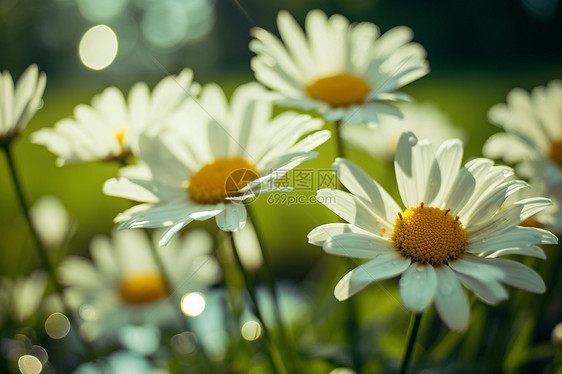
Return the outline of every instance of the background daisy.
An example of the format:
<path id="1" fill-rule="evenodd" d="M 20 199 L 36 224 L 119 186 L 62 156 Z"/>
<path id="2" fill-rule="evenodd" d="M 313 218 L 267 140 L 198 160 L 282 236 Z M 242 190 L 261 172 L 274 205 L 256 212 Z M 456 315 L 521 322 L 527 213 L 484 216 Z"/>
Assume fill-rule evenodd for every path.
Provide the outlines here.
<path id="1" fill-rule="evenodd" d="M 334 15 L 329 18 L 320 10 L 313 10 L 308 13 L 305 23 L 306 35 L 291 15 L 285 11 L 279 12 L 277 24 L 283 43 L 275 36 L 266 30 L 255 28 L 251 32 L 255 39 L 250 42 L 250 49 L 257 54 L 250 62 L 257 80 L 279 93 L 281 98 L 276 103 L 285 106 L 299 107 L 308 110 L 316 110 L 328 121 L 344 120 L 353 124 L 377 122 L 380 114 L 400 116 L 400 112 L 387 103 L 410 98 L 403 93 L 395 92 L 399 88 L 427 74 L 429 70 L 425 50 L 418 44 L 410 42 L 414 34 L 409 28 L 402 26 L 391 29 L 381 36 L 379 28 L 371 23 L 351 24 L 343 15 Z"/>
<path id="2" fill-rule="evenodd" d="M 511 168 L 496 166 L 489 159 L 475 159 L 460 168 L 463 150 L 460 140 L 445 141 L 434 154 L 429 141 L 419 141 L 412 132 L 402 134 L 398 144 L 395 159 L 396 178 L 405 209 L 399 206 L 382 188 L 357 166 L 344 159 L 336 159 L 333 167 L 341 182 L 351 193 L 326 189 L 318 191 L 317 199 L 347 222 L 320 226 L 309 233 L 309 243 L 322 246 L 327 253 L 350 257 L 371 259 L 345 275 L 336 286 L 335 295 L 338 300 L 345 300 L 375 281 L 400 275 L 400 296 L 405 307 L 416 312 L 422 312 L 433 302 L 442 320 L 451 330 L 462 331 L 468 327 L 470 309 L 463 285 L 470 289 L 483 301 L 493 305 L 509 297 L 504 284 L 539 293 L 545 292 L 544 282 L 535 271 L 515 261 L 495 258 L 502 255 L 513 254 L 544 258 L 544 252 L 536 245 L 557 243 L 557 238 L 548 231 L 529 227 L 519 227 L 518 224 L 551 204 L 549 199 L 536 197 L 509 203 L 506 198 L 516 191 L 527 186 L 524 182 L 510 178 Z"/>
<path id="3" fill-rule="evenodd" d="M 42 72 L 40 73 L 37 65 L 33 64 L 28 67 L 18 80 L 15 86 L 12 77 L 8 71 L 4 71 L 0 76 L 0 143 L 10 139 L 20 133 L 41 106 L 41 100 L 46 84 L 46 75 Z"/>
<path id="4" fill-rule="evenodd" d="M 245 206 L 234 200 L 242 200 L 272 191 L 286 191 L 291 189 L 276 186 L 275 181 L 303 162 L 316 157 L 318 153 L 310 151 L 330 138 L 328 131 L 318 131 L 299 141 L 302 136 L 323 126 L 322 121 L 288 111 L 271 120 L 272 103 L 262 98 L 268 94 L 261 85 L 250 83 L 236 88 L 229 106 L 221 88 L 213 83 L 205 86 L 198 101 L 188 103 L 172 118 L 169 131 L 156 138 L 141 138 L 140 149 L 140 159 L 146 164 L 122 170 L 121 177 L 108 180 L 104 186 L 104 192 L 109 195 L 122 197 L 146 203 L 137 206 L 118 216 L 117 221 L 126 220 L 120 228 L 155 227 L 170 226 L 159 243 L 164 246 L 175 233 L 194 220 L 204 220 L 215 217 L 218 227 L 225 231 L 237 231 L 245 225 L 247 215 Z"/>
<path id="5" fill-rule="evenodd" d="M 369 127 L 346 125 L 342 128 L 342 136 L 345 141 L 368 155 L 378 159 L 387 160 L 393 160 L 399 137 L 404 131 L 413 131 L 422 138 L 428 140 L 434 145 L 438 145 L 447 139 L 454 138 L 466 139 L 465 131 L 461 128 L 453 125 L 449 116 L 438 108 L 435 104 L 428 102 L 423 103 L 403 102 L 395 105 L 402 113 L 404 118 L 387 116 L 382 117 L 378 127 L 374 129 Z"/>
<path id="6" fill-rule="evenodd" d="M 220 279 L 221 272 L 215 259 L 210 254 L 212 247 L 212 241 L 206 232 L 197 230 L 191 232 L 184 237 L 171 242 L 168 247 L 156 249 L 168 273 L 170 284 L 160 272 L 153 258 L 151 246 L 155 246 L 141 230 L 114 231 L 112 239 L 104 236 L 98 236 L 92 240 L 90 248 L 91 260 L 83 257 L 71 256 L 66 258 L 59 269 L 62 282 L 68 286 L 69 300 L 75 303 L 85 321 L 81 329 L 83 334 L 91 339 L 104 338 L 115 338 L 118 328 L 130 324 L 140 324 L 149 323 L 161 327 L 176 327 L 180 325 L 176 308 L 180 308 L 179 298 L 187 292 L 202 291 Z M 177 306 L 169 301 L 178 299 Z"/>
<path id="7" fill-rule="evenodd" d="M 562 81 L 554 80 L 543 86 L 536 87 L 530 94 L 522 89 L 516 88 L 509 93 L 505 104 L 497 104 L 489 110 L 488 115 L 489 121 L 505 131 L 491 136 L 486 142 L 482 151 L 487 157 L 496 158 L 501 158 L 509 163 L 523 163 L 518 166 L 518 173 L 524 177 L 551 185 L 556 185 L 562 183 Z"/>
<path id="8" fill-rule="evenodd" d="M 56 163 L 60 166 L 71 163 L 112 160 L 117 159 L 124 160 L 129 156 L 138 154 L 138 136 L 145 131 L 152 132 L 157 131 L 165 120 L 184 100 L 193 98 L 200 87 L 192 82 L 193 74 L 190 69 L 185 69 L 177 76 L 168 76 L 156 85 L 152 94 L 145 82 L 140 82 L 133 86 L 129 93 L 127 102 L 121 91 L 115 87 L 106 88 L 102 93 L 93 98 L 91 106 L 85 105 L 78 105 L 74 111 L 74 118 L 66 118 L 59 121 L 55 124 L 53 129 L 45 128 L 37 131 L 31 135 L 31 142 L 45 146 L 58 157 Z"/>

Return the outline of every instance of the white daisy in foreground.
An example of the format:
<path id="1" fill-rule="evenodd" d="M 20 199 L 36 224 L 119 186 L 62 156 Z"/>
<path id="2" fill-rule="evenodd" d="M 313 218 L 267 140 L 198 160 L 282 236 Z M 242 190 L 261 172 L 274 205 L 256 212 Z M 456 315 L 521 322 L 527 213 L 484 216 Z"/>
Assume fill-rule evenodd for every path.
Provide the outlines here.
<path id="1" fill-rule="evenodd" d="M 170 226 L 159 243 L 164 246 L 175 233 L 194 220 L 204 220 L 215 217 L 218 227 L 225 231 L 238 231 L 245 225 L 247 215 L 245 206 L 238 201 L 267 192 L 290 189 L 276 186 L 275 181 L 303 162 L 316 157 L 318 153 L 310 151 L 325 141 L 330 137 L 329 131 L 318 131 L 299 141 L 303 135 L 321 128 L 323 124 L 321 120 L 291 112 L 286 112 L 271 120 L 272 103 L 262 99 L 268 92 L 255 82 L 238 87 L 232 96 L 230 108 L 222 90 L 217 85 L 211 84 L 203 88 L 200 100 L 186 104 L 173 120 L 173 129 L 156 138 L 142 138 L 140 145 L 140 158 L 147 166 L 123 169 L 122 177 L 109 180 L 104 184 L 104 192 L 109 195 L 122 197 L 146 203 L 132 208 L 116 219 L 125 221 L 120 228 L 155 227 Z"/>
<path id="2" fill-rule="evenodd" d="M 405 102 L 396 105 L 403 114 L 404 118 L 394 117 L 382 117 L 378 127 L 374 129 L 362 126 L 344 125 L 342 129 L 342 135 L 345 141 L 373 158 L 392 161 L 394 156 L 399 137 L 404 131 L 413 131 L 421 138 L 429 140 L 432 145 L 438 145 L 448 139 L 455 138 L 466 139 L 466 134 L 462 129 L 453 125 L 449 116 L 439 109 L 435 104 L 427 102 L 423 103 Z"/>
<path id="3" fill-rule="evenodd" d="M 495 258 L 502 255 L 515 254 L 545 258 L 544 252 L 536 245 L 557 243 L 557 238 L 547 230 L 516 225 L 551 204 L 549 199 L 538 197 L 507 203 L 506 198 L 516 191 L 527 186 L 525 182 L 509 178 L 513 173 L 509 167 L 495 166 L 491 160 L 482 158 L 471 161 L 459 169 L 463 153 L 461 141 L 455 139 L 444 142 L 435 153 L 428 141 L 418 141 L 413 133 L 404 133 L 398 142 L 395 160 L 396 176 L 401 197 L 406 209 L 401 208 L 382 188 L 357 166 L 344 159 L 336 159 L 333 167 L 343 184 L 351 193 L 326 189 L 318 191 L 317 199 L 349 223 L 324 224 L 310 232 L 308 237 L 311 244 L 320 245 L 328 253 L 349 257 L 372 259 L 346 274 L 335 287 L 335 297 L 344 301 L 373 282 L 401 275 L 399 286 L 400 296 L 405 307 L 416 312 L 422 312 L 433 302 L 439 315 L 448 327 L 456 331 L 466 330 L 469 320 L 469 303 L 462 285 L 472 290 L 483 301 L 492 305 L 509 298 L 503 283 L 535 293 L 545 292 L 545 286 L 540 276 L 530 268 L 515 261 Z"/>
<path id="4" fill-rule="evenodd" d="M 521 163 L 518 168 L 518 173 L 525 177 L 539 180 L 549 186 L 562 183 L 562 81 L 555 80 L 548 83 L 546 87 L 540 86 L 535 88 L 531 94 L 519 88 L 514 89 L 508 94 L 506 104 L 497 104 L 489 110 L 488 117 L 491 122 L 506 131 L 494 135 L 488 139 L 483 148 L 484 155 L 493 158 L 501 158 L 509 163 Z"/>
<path id="5" fill-rule="evenodd" d="M 12 77 L 9 72 L 5 71 L 0 74 L 0 143 L 8 141 L 21 132 L 40 107 L 41 103 L 41 99 L 46 85 L 46 77 L 45 73 L 40 73 L 37 65 L 33 64 L 28 67 L 19 79 L 15 87 Z"/>
<path id="6" fill-rule="evenodd" d="M 425 49 L 418 44 L 410 42 L 413 36 L 412 30 L 404 26 L 393 28 L 381 36 L 379 28 L 370 22 L 351 25 L 343 15 L 334 15 L 329 18 L 320 10 L 311 10 L 305 20 L 306 35 L 291 15 L 284 10 L 279 13 L 277 23 L 284 45 L 277 37 L 265 30 L 258 28 L 252 30 L 253 39 L 249 48 L 257 54 L 250 62 L 257 80 L 279 93 L 283 98 L 276 103 L 280 105 L 298 107 L 308 110 L 316 110 L 328 121 L 344 120 L 351 123 L 376 123 L 380 114 L 400 116 L 400 111 L 387 103 L 399 100 L 409 100 L 408 96 L 395 90 L 427 74 L 429 70 Z"/>
<path id="7" fill-rule="evenodd" d="M 190 69 L 185 69 L 177 76 L 168 76 L 158 83 L 151 94 L 145 82 L 139 82 L 133 86 L 129 93 L 127 102 L 121 91 L 115 87 L 106 88 L 103 92 L 93 98 L 91 106 L 85 105 L 78 105 L 74 110 L 74 118 L 66 118 L 57 122 L 54 127 L 41 129 L 32 134 L 30 138 L 33 143 L 44 145 L 57 156 L 57 166 L 73 163 L 114 160 L 126 160 L 129 156 L 138 154 L 138 136 L 145 131 L 158 131 L 167 118 L 181 103 L 197 94 L 200 86 L 192 82 L 193 74 Z"/>
<path id="8" fill-rule="evenodd" d="M 76 303 L 84 322 L 81 328 L 85 336 L 92 340 L 102 337 L 114 337 L 120 327 L 130 324 L 142 324 L 149 323 L 161 327 L 168 326 L 172 327 L 179 326 L 178 313 L 169 299 L 178 300 L 176 308 L 180 308 L 179 298 L 189 292 L 201 292 L 220 279 L 220 269 L 214 257 L 210 255 L 212 248 L 212 241 L 209 234 L 203 231 L 191 231 L 181 240 L 172 241 L 168 247 L 160 248 L 150 241 L 144 232 L 140 230 L 115 231 L 112 240 L 104 236 L 97 237 L 92 240 L 90 250 L 92 260 L 76 256 L 71 256 L 64 260 L 59 269 L 61 280 L 68 287 L 69 299 Z M 150 246 L 155 246 L 169 275 L 170 285 L 159 270 L 152 255 Z"/>

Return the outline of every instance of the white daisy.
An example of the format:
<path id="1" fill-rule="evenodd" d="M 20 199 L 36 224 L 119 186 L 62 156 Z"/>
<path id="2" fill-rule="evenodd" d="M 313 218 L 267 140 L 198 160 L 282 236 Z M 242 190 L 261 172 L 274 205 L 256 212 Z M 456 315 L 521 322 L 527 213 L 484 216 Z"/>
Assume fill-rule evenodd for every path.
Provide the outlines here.
<path id="1" fill-rule="evenodd" d="M 345 300 L 373 282 L 401 275 L 399 286 L 400 296 L 405 307 L 416 312 L 422 312 L 433 302 L 439 315 L 449 328 L 459 331 L 466 330 L 469 320 L 469 303 L 462 285 L 470 289 L 486 303 L 495 304 L 509 297 L 504 284 L 537 293 L 545 292 L 545 284 L 535 271 L 515 261 L 495 257 L 514 254 L 545 258 L 544 251 L 536 245 L 557 243 L 557 238 L 547 230 L 516 225 L 551 204 L 549 199 L 538 197 L 507 203 L 506 198 L 514 192 L 527 186 L 523 181 L 511 179 L 512 169 L 502 166 L 494 166 L 491 160 L 482 158 L 472 160 L 459 169 L 463 153 L 461 141 L 455 139 L 444 142 L 435 153 L 428 141 L 418 141 L 413 133 L 404 133 L 398 142 L 395 160 L 396 176 L 401 197 L 406 209 L 401 208 L 381 187 L 359 168 L 345 159 L 336 159 L 333 167 L 343 184 L 351 193 L 326 189 L 318 191 L 317 199 L 349 223 L 324 224 L 308 234 L 311 244 L 320 245 L 328 253 L 349 257 L 372 259 L 346 274 L 336 286 L 335 295 L 338 300 Z"/>
<path id="2" fill-rule="evenodd" d="M 45 73 L 39 73 L 38 66 L 34 64 L 29 66 L 19 79 L 15 87 L 12 77 L 9 72 L 5 71 L 0 74 L 0 143 L 7 141 L 20 133 L 41 106 L 41 100 L 46 84 L 46 77 Z"/>
<path id="3" fill-rule="evenodd" d="M 520 190 L 509 196 L 507 200 L 508 203 L 531 197 L 540 196 L 546 196 L 551 199 L 553 204 L 534 215 L 528 218 L 519 225 L 526 226 L 543 228 L 558 233 L 562 231 L 562 210 L 560 206 L 562 202 L 562 189 L 557 186 L 546 186 L 544 182 L 537 180 L 533 180 L 530 184 L 530 188 Z"/>
<path id="4" fill-rule="evenodd" d="M 311 10 L 305 20 L 306 35 L 291 15 L 284 10 L 279 13 L 277 23 L 283 44 L 277 37 L 265 30 L 258 28 L 252 30 L 253 39 L 249 48 L 257 54 L 250 62 L 257 80 L 279 93 L 284 98 L 276 102 L 280 105 L 298 107 L 308 110 L 316 110 L 328 121 L 344 120 L 351 123 L 376 123 L 380 114 L 400 116 L 400 112 L 387 103 L 399 100 L 409 100 L 408 96 L 395 90 L 427 74 L 429 70 L 425 49 L 418 44 L 410 42 L 414 34 L 409 28 L 402 26 L 391 29 L 381 36 L 378 26 L 368 22 L 351 25 L 343 15 L 334 15 L 329 18 L 320 10 Z"/>
<path id="5" fill-rule="evenodd" d="M 168 298 L 173 296 L 178 299 L 187 292 L 202 291 L 220 279 L 220 269 L 215 259 L 211 256 L 212 242 L 208 233 L 198 230 L 189 232 L 183 240 L 172 241 L 168 247 L 160 248 L 150 241 L 142 230 L 114 231 L 113 239 L 103 236 L 96 237 L 91 243 L 90 252 L 92 260 L 76 256 L 71 256 L 65 259 L 59 269 L 62 282 L 67 286 L 68 298 L 81 311 L 81 315 L 85 320 L 82 330 L 91 340 L 100 337 L 114 337 L 119 327 L 129 324 L 137 324 L 150 323 L 160 327 L 179 325 L 178 314 L 173 305 Z M 152 255 L 150 246 L 155 246 L 167 270 L 170 283 L 163 277 L 156 264 Z M 181 308 L 178 300 L 177 308 Z"/>
<path id="6" fill-rule="evenodd" d="M 536 87 L 531 94 L 519 88 L 514 89 L 508 94 L 506 104 L 497 104 L 489 110 L 488 117 L 491 122 L 506 131 L 494 135 L 488 139 L 483 148 L 484 155 L 493 158 L 501 158 L 509 163 L 521 163 L 518 168 L 518 173 L 530 179 L 532 184 L 534 179 L 545 182 L 548 187 L 562 183 L 562 81 L 555 80 L 548 83 L 546 87 L 542 86 Z"/>
<path id="7" fill-rule="evenodd" d="M 57 166 L 73 163 L 120 159 L 124 160 L 131 154 L 136 155 L 138 151 L 138 136 L 145 131 L 156 131 L 165 120 L 184 100 L 192 98 L 198 91 L 199 86 L 192 82 L 193 74 L 191 70 L 185 69 L 177 76 L 168 76 L 158 83 L 151 94 L 149 88 L 144 82 L 140 82 L 133 86 L 129 93 L 127 103 L 122 92 L 116 87 L 108 87 L 100 94 L 93 98 L 91 106 L 85 105 L 79 105 L 74 110 L 74 118 L 66 118 L 57 122 L 53 128 L 46 128 L 39 130 L 32 134 L 30 139 L 34 143 L 46 146 L 51 152 L 58 156 Z"/>
<path id="8" fill-rule="evenodd" d="M 397 106 L 404 116 L 403 118 L 395 117 L 382 117 L 378 127 L 374 129 L 362 126 L 344 125 L 342 129 L 342 135 L 345 141 L 365 153 L 377 159 L 388 160 L 393 159 L 397 143 L 401 134 L 406 131 L 414 131 L 421 138 L 429 140 L 434 145 L 439 145 L 447 139 L 454 138 L 466 139 L 466 135 L 462 128 L 453 126 L 450 118 L 434 104 L 427 102 L 423 103 L 406 102 L 397 104 Z"/>
<path id="9" fill-rule="evenodd" d="M 275 181 L 303 162 L 316 157 L 318 153 L 310 151 L 330 138 L 329 131 L 318 131 L 299 141 L 303 135 L 321 128 L 324 123 L 320 120 L 288 111 L 271 120 L 272 103 L 262 99 L 268 92 L 255 82 L 238 87 L 234 92 L 229 107 L 222 89 L 213 83 L 204 87 L 199 101 L 187 103 L 172 120 L 174 128 L 156 138 L 142 138 L 140 145 L 140 159 L 147 164 L 143 167 L 131 167 L 123 170 L 122 177 L 109 180 L 104 184 L 104 192 L 109 195 L 122 197 L 146 203 L 134 207 L 117 218 L 125 221 L 120 228 L 155 227 L 169 227 L 159 244 L 165 245 L 175 233 L 194 220 L 204 220 L 215 217 L 219 228 L 225 231 L 236 231 L 242 228 L 246 221 L 246 207 L 237 201 L 267 192 L 290 189 L 276 186 Z"/>

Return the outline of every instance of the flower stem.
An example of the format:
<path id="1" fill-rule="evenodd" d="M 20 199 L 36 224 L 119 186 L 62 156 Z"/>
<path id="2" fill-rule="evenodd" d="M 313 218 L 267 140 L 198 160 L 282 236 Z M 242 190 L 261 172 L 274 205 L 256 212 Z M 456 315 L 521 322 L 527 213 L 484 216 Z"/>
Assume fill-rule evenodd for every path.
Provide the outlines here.
<path id="1" fill-rule="evenodd" d="M 265 351 L 273 373 L 277 374 L 279 372 L 275 363 L 274 356 L 274 347 L 269 330 L 266 325 L 263 316 L 260 311 L 256 293 L 256 288 L 252 279 L 245 269 L 242 263 L 235 245 L 234 237 L 232 232 L 228 232 L 231 246 L 235 261 L 243 277 L 245 285 L 253 305 L 253 311 L 262 326 L 265 343 L 267 347 Z"/>
<path id="2" fill-rule="evenodd" d="M 298 361 L 296 352 L 294 350 L 295 346 L 289 336 L 288 331 L 283 321 L 279 303 L 279 299 L 273 275 L 273 268 L 269 254 L 264 247 L 264 242 L 262 238 L 261 231 L 255 219 L 254 209 L 247 205 L 246 205 L 249 215 L 250 220 L 253 225 L 258 241 L 264 264 L 266 282 L 269 288 L 272 297 L 274 313 L 279 329 L 283 347 L 287 350 L 290 357 L 288 361 L 291 366 L 291 373 L 299 373 Z"/>
<path id="3" fill-rule="evenodd" d="M 70 307 L 67 304 L 64 295 L 64 288 L 58 279 L 55 269 L 49 258 L 48 252 L 44 246 L 32 221 L 29 211 L 29 206 L 23 192 L 23 189 L 19 179 L 12 153 L 11 142 L 0 143 L 0 147 L 4 150 L 8 164 L 10 173 L 14 186 L 19 204 L 32 237 L 39 257 L 43 267 L 46 271 L 60 299 L 63 310 L 63 312 L 75 327 L 78 326 Z M 88 343 L 79 337 L 86 355 L 88 358 L 92 358 L 92 349 Z M 78 330 L 72 329 L 76 332 Z"/>
<path id="4" fill-rule="evenodd" d="M 341 128 L 343 124 L 343 120 L 339 120 L 334 123 L 335 125 L 335 134 L 336 148 L 337 152 L 336 157 L 345 158 L 344 143 L 343 138 L 341 134 Z"/>
<path id="5" fill-rule="evenodd" d="M 408 335 L 408 341 L 405 353 L 402 359 L 398 372 L 398 374 L 406 374 L 413 352 L 415 343 L 418 333 L 422 317 L 422 313 L 413 312 L 410 324 Z"/>

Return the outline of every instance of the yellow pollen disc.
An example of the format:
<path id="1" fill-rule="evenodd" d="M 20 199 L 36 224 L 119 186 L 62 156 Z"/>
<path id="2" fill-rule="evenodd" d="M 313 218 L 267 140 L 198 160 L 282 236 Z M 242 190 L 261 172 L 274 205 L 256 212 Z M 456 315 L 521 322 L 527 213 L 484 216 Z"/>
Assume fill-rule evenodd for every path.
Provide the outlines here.
<path id="1" fill-rule="evenodd" d="M 559 139 L 561 140 L 554 141 L 551 145 L 548 155 L 549 159 L 562 168 L 562 139 Z"/>
<path id="2" fill-rule="evenodd" d="M 123 301 L 128 304 L 137 305 L 146 304 L 160 300 L 170 295 L 170 289 L 165 279 L 160 274 L 154 273 L 142 273 L 138 274 L 133 274 L 125 276 L 122 280 L 119 289 L 120 295 Z"/>
<path id="3" fill-rule="evenodd" d="M 391 238 L 396 249 L 404 256 L 410 258 L 412 262 L 427 263 L 437 266 L 459 258 L 466 250 L 466 233 L 458 217 L 454 217 L 449 214 L 450 209 L 444 210 L 433 207 L 425 207 L 422 202 L 418 207 L 406 209 L 396 220 L 393 233 Z"/>
<path id="4" fill-rule="evenodd" d="M 205 165 L 196 173 L 192 175 L 189 181 L 188 189 L 191 200 L 197 203 L 204 204 L 215 204 L 221 202 L 230 202 L 224 198 L 228 197 L 237 196 L 239 190 L 258 177 L 257 169 L 246 160 L 238 157 L 232 158 L 222 158 Z"/>
<path id="5" fill-rule="evenodd" d="M 361 78 L 346 73 L 342 73 L 318 79 L 306 87 L 306 91 L 311 98 L 329 103 L 333 107 L 347 107 L 351 105 L 363 103 L 365 96 L 369 93 L 370 88 L 367 82 Z"/>

